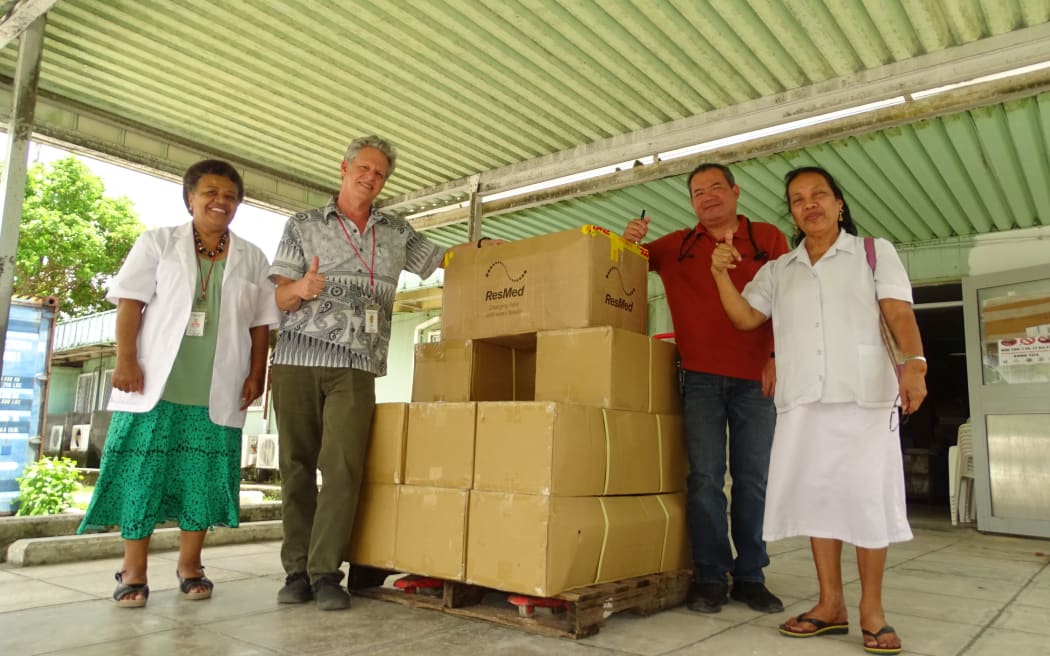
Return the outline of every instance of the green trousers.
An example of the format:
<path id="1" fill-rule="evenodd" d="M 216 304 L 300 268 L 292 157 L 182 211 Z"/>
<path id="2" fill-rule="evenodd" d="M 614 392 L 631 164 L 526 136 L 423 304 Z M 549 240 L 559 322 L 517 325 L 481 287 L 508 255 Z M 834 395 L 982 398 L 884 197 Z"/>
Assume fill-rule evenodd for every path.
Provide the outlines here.
<path id="1" fill-rule="evenodd" d="M 314 583 L 320 577 L 338 573 L 346 553 L 355 518 L 375 401 L 375 374 L 348 368 L 340 368 L 275 365 L 272 369 L 273 406 L 276 413 L 279 436 L 279 457 L 282 486 L 283 537 L 281 559 L 286 573 L 307 572 Z M 319 492 L 316 483 L 316 469 L 321 470 L 322 484 Z"/>

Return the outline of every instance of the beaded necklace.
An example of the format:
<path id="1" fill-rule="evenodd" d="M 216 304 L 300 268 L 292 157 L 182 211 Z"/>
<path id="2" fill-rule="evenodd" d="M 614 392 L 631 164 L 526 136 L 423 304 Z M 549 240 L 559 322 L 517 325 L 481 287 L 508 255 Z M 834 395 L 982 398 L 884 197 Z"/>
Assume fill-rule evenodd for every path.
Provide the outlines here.
<path id="1" fill-rule="evenodd" d="M 229 232 L 228 229 L 222 234 L 215 249 L 210 251 L 203 245 L 201 237 L 195 225 L 194 224 L 193 229 L 194 240 L 196 249 L 199 254 L 205 254 L 209 259 L 213 259 L 219 254 L 224 252 Z"/>

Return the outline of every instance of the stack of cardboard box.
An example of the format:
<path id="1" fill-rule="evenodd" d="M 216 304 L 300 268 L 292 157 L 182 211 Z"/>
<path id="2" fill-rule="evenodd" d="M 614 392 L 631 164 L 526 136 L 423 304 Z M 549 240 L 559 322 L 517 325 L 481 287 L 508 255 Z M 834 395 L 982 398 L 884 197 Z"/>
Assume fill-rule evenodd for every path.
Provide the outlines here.
<path id="1" fill-rule="evenodd" d="M 350 562 L 457 580 L 522 594 L 552 596 L 574 587 L 688 567 L 684 509 L 685 462 L 673 345 L 645 336 L 647 263 L 645 250 L 591 226 L 539 238 L 473 251 L 447 263 L 442 342 L 417 346 L 412 404 L 382 404 L 377 407 L 357 524 L 349 555 Z"/>

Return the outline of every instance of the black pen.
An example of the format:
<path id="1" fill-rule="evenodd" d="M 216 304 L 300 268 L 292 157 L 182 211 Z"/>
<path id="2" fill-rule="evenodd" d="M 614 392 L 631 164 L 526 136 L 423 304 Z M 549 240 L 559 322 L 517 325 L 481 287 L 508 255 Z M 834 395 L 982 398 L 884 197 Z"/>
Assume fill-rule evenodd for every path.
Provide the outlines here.
<path id="1" fill-rule="evenodd" d="M 644 220 L 646 213 L 646 209 L 643 208 L 642 212 L 641 210 L 640 220 Z"/>

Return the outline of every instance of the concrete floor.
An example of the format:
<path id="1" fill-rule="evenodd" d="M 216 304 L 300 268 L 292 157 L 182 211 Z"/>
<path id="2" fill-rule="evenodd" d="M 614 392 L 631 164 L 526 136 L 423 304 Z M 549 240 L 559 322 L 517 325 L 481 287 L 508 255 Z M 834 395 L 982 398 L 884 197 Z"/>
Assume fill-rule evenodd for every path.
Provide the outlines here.
<path id="1" fill-rule="evenodd" d="M 818 592 L 806 539 L 789 539 L 769 545 L 772 563 L 767 572 L 768 586 L 785 600 L 786 612 L 772 616 L 758 614 L 735 601 L 716 615 L 701 615 L 680 607 L 644 618 L 628 615 L 611 616 L 598 635 L 578 641 L 541 637 L 497 625 L 358 597 L 348 612 L 322 613 L 311 606 L 279 607 L 274 600 L 282 579 L 277 542 L 205 548 L 205 562 L 217 588 L 212 600 L 196 602 L 181 599 L 176 589 L 174 552 L 151 555 L 151 597 L 145 610 L 118 609 L 110 599 L 117 559 L 21 568 L 0 565 L 0 656 L 39 654 L 74 655 L 249 655 L 439 654 L 443 656 L 550 655 L 809 654 L 820 656 L 864 654 L 856 620 L 859 588 L 851 549 L 843 557 L 852 624 L 849 636 L 827 636 L 800 640 L 781 637 L 774 628 L 786 617 L 810 609 Z M 941 516 L 913 518 L 914 541 L 890 547 L 884 595 L 889 621 L 899 629 L 906 654 L 989 656 L 1050 654 L 1050 541 L 980 534 L 971 528 L 952 528 Z"/>

